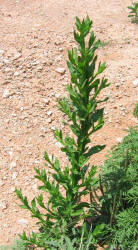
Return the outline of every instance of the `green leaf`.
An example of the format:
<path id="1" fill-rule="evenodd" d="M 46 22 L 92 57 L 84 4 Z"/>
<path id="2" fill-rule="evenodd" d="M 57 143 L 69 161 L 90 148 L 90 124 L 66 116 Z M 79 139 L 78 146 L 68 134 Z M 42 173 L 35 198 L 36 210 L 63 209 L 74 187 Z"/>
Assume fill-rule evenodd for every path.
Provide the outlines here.
<path id="1" fill-rule="evenodd" d="M 98 70 L 98 74 L 101 74 L 106 68 L 106 64 L 104 63 L 100 64 L 102 63 L 99 63 Z"/>
<path id="2" fill-rule="evenodd" d="M 41 193 L 37 198 L 37 201 L 39 205 L 43 208 L 45 208 L 44 202 L 43 201 L 43 197 Z"/>
<path id="3" fill-rule="evenodd" d="M 76 26 L 79 31 L 81 31 L 81 23 L 79 18 L 77 16 L 76 19 Z"/>
<path id="4" fill-rule="evenodd" d="M 84 155 L 88 157 L 89 157 L 93 155 L 94 154 L 98 153 L 105 148 L 105 145 L 98 145 L 93 147 L 88 151 L 89 152 Z"/>
<path id="5" fill-rule="evenodd" d="M 36 210 L 36 204 L 35 197 L 31 202 L 32 209 L 35 210 Z"/>
<path id="6" fill-rule="evenodd" d="M 96 35 L 95 37 L 94 32 L 91 32 L 89 40 L 89 47 L 90 49 L 93 44 L 96 38 Z"/>
<path id="7" fill-rule="evenodd" d="M 105 228 L 105 224 L 102 223 L 102 224 L 96 226 L 96 227 L 93 232 L 93 236 L 96 237 L 97 237 L 103 233 L 103 229 Z"/>
<path id="8" fill-rule="evenodd" d="M 79 209 L 81 210 L 78 210 L 74 212 L 71 213 L 71 216 L 79 216 L 83 213 L 83 209 Z"/>

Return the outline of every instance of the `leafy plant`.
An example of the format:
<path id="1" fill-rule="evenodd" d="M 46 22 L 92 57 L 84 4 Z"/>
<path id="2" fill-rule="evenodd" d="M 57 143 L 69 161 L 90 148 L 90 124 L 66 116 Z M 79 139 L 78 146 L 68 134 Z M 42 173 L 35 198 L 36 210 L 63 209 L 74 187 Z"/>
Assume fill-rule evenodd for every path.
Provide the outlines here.
<path id="1" fill-rule="evenodd" d="M 24 245 L 23 241 L 21 240 L 16 239 L 12 245 L 8 246 L 0 246 L 0 250 L 27 250 L 27 249 Z"/>
<path id="2" fill-rule="evenodd" d="M 99 47 L 103 48 L 111 44 L 111 41 L 100 41 Z"/>
<path id="3" fill-rule="evenodd" d="M 104 145 L 90 146 L 90 136 L 98 130 L 104 125 L 103 113 L 104 109 L 100 107 L 100 103 L 107 101 L 108 97 L 103 100 L 97 98 L 101 91 L 105 88 L 109 86 L 107 79 L 97 77 L 106 69 L 106 64 L 100 62 L 96 67 L 97 57 L 95 53 L 100 43 L 96 38 L 93 31 L 91 33 L 92 22 L 88 16 L 81 21 L 77 16 L 76 19 L 76 25 L 77 31 L 74 31 L 74 38 L 79 47 L 67 52 L 69 60 L 67 63 L 71 76 L 71 83 L 67 85 L 68 98 L 64 97 L 57 101 L 59 109 L 67 116 L 68 120 L 67 124 L 74 135 L 72 138 L 67 133 L 64 137 L 62 130 L 56 130 L 53 135 L 62 146 L 61 151 L 65 153 L 69 163 L 67 166 L 61 167 L 58 159 L 53 156 L 50 158 L 47 152 L 45 152 L 46 167 L 42 169 L 38 168 L 34 168 L 36 173 L 35 177 L 43 183 L 38 189 L 49 194 L 48 204 L 45 202 L 42 194 L 32 200 L 30 206 L 28 202 L 27 197 L 23 197 L 21 190 L 16 189 L 16 193 L 22 203 L 21 207 L 30 211 L 33 217 L 38 218 L 39 232 L 37 233 L 32 232 L 32 236 L 27 236 L 25 232 L 19 237 L 25 241 L 27 245 L 31 244 L 46 249 L 51 249 L 49 242 L 49 238 L 58 241 L 63 236 L 68 236 L 71 240 L 74 236 L 72 234 L 72 228 L 77 228 L 78 236 L 77 236 L 79 240 L 81 237 L 81 226 L 89 215 L 94 214 L 94 208 L 91 207 L 92 197 L 90 202 L 83 202 L 83 197 L 87 195 L 91 196 L 92 188 L 97 181 L 96 175 L 96 166 L 90 165 L 89 161 L 91 156 L 101 151 L 106 146 Z M 104 227 L 103 224 L 96 227 L 93 231 L 93 237 L 96 243 L 96 237 L 100 235 Z M 88 41 L 86 40 L 86 36 L 90 33 Z M 94 245 L 92 243 L 90 249 L 94 249 Z M 87 230 L 85 230 L 85 234 L 87 237 Z M 61 191 L 61 186 L 64 191 Z M 39 204 L 40 209 L 37 208 Z"/>
<path id="4" fill-rule="evenodd" d="M 130 129 L 129 133 L 124 139 L 122 143 L 114 148 L 110 155 L 104 164 L 100 177 L 100 188 L 102 196 L 98 197 L 101 206 L 100 215 L 101 213 L 100 219 L 106 226 L 104 227 L 108 230 L 105 230 L 106 233 L 102 239 L 101 244 L 107 244 L 112 250 L 111 246 L 113 246 L 117 249 L 126 250 L 124 249 L 132 250 L 136 250 L 138 242 L 137 241 L 137 235 L 138 227 L 137 223 L 138 219 L 138 181 L 137 183 L 138 177 L 138 133 L 137 128 Z"/>
<path id="5" fill-rule="evenodd" d="M 132 18 L 132 22 L 137 23 L 138 23 L 138 2 L 134 2 L 133 1 L 132 6 L 128 6 L 128 8 L 131 10 L 129 15 L 127 16 L 130 17 Z"/>
<path id="6" fill-rule="evenodd" d="M 137 119 L 138 117 L 138 103 L 137 103 L 134 110 L 133 114 Z"/>

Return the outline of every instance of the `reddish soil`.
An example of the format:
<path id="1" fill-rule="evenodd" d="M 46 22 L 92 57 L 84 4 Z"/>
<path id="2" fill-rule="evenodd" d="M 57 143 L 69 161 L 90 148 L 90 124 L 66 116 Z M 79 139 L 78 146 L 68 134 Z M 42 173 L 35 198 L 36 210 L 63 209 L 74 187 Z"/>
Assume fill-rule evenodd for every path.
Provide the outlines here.
<path id="1" fill-rule="evenodd" d="M 129 10 L 127 8 L 130 4 L 130 0 L 68 0 L 47 0 L 0 0 L 0 229 L 0 245 L 10 244 L 17 235 L 23 231 L 31 231 L 35 221 L 30 218 L 30 214 L 18 207 L 19 202 L 14 193 L 15 186 L 23 189 L 23 194 L 32 199 L 37 192 L 37 182 L 34 178 L 34 166 L 44 166 L 43 156 L 45 149 L 50 154 L 54 153 L 65 165 L 64 155 L 60 153 L 59 146 L 53 137 L 52 130 L 61 127 L 62 114 L 56 109 L 56 98 L 65 94 L 65 87 L 70 78 L 66 65 L 67 55 L 67 49 L 74 47 L 73 30 L 76 16 L 83 18 L 88 14 L 93 21 L 93 28 L 98 38 L 107 43 L 104 47 L 99 49 L 98 53 L 100 60 L 107 62 L 107 69 L 104 74 L 112 84 L 110 87 L 103 91 L 102 97 L 110 96 L 109 100 L 105 105 L 105 126 L 97 133 L 92 138 L 92 143 L 96 144 L 107 144 L 105 150 L 91 159 L 91 163 L 99 165 L 103 163 L 107 151 L 127 134 L 126 128 L 135 125 L 137 121 L 133 116 L 133 111 L 137 98 L 138 87 L 134 86 L 133 81 L 138 78 L 138 46 L 138 40 L 137 25 L 131 23 L 128 17 Z M 65 71 L 62 75 L 55 70 L 61 66 Z"/>

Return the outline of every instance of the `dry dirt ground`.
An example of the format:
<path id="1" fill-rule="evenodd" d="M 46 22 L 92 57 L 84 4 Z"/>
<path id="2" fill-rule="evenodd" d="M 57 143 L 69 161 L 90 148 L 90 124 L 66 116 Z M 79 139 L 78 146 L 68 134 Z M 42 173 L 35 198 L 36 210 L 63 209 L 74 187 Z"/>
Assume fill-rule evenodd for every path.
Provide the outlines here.
<path id="1" fill-rule="evenodd" d="M 105 105 L 105 125 L 96 135 L 92 137 L 92 143 L 105 144 L 107 145 L 106 149 L 90 161 L 93 163 L 99 165 L 103 162 L 106 152 L 113 145 L 120 141 L 127 133 L 126 129 L 130 126 L 135 125 L 137 121 L 132 114 L 137 98 L 137 93 L 138 87 L 134 86 L 134 82 L 138 77 L 138 34 L 137 25 L 131 23 L 128 17 L 128 11 L 127 6 L 131 4 L 129 0 L 53 0 L 0 0 L 0 245 L 5 244 L 10 244 L 16 236 L 24 230 L 29 231 L 34 224 L 28 213 L 18 207 L 19 202 L 14 193 L 15 186 L 23 189 L 23 194 L 28 196 L 30 200 L 37 192 L 37 183 L 34 177 L 34 167 L 44 165 L 43 155 L 46 149 L 50 155 L 53 153 L 61 159 L 63 166 L 65 161 L 53 136 L 52 131 L 56 128 L 63 127 L 64 131 L 66 128 L 61 125 L 62 115 L 56 108 L 56 99 L 65 93 L 65 87 L 69 80 L 69 73 L 66 66 L 67 54 L 67 50 L 74 46 L 73 31 L 76 16 L 83 18 L 88 14 L 93 21 L 93 28 L 98 38 L 105 42 L 104 47 L 99 49 L 98 53 L 100 60 L 107 62 L 107 69 L 104 74 L 112 84 L 110 87 L 103 92 L 102 96 L 110 96 L 109 100 Z M 63 73 L 56 72 L 58 67 L 63 68 Z"/>

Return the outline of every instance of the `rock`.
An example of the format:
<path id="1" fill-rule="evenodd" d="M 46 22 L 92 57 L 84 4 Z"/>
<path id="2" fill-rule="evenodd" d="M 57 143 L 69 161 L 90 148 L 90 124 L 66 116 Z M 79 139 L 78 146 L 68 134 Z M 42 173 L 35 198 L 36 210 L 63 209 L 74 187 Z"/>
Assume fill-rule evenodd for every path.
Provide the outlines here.
<path id="1" fill-rule="evenodd" d="M 52 113 L 52 111 L 48 111 L 47 114 L 49 117 Z"/>
<path id="2" fill-rule="evenodd" d="M 53 131 L 55 131 L 57 129 L 53 126 L 52 126 L 49 128 Z"/>
<path id="3" fill-rule="evenodd" d="M 49 104 L 49 100 L 46 98 L 43 99 L 43 100 L 45 104 Z"/>
<path id="4" fill-rule="evenodd" d="M 15 72 L 14 75 L 15 76 L 19 76 L 19 72 Z"/>
<path id="5" fill-rule="evenodd" d="M 3 63 L 6 64 L 10 64 L 10 61 L 7 59 L 3 59 Z"/>
<path id="6" fill-rule="evenodd" d="M 17 177 L 18 173 L 17 172 L 13 172 L 12 176 L 12 180 L 15 180 Z"/>
<path id="7" fill-rule="evenodd" d="M 47 131 L 48 130 L 44 127 L 42 127 L 41 126 L 40 131 L 46 133 Z"/>
<path id="8" fill-rule="evenodd" d="M 55 45 L 60 45 L 61 43 L 58 39 L 56 42 L 55 40 Z"/>
<path id="9" fill-rule="evenodd" d="M 11 72 L 12 70 L 13 69 L 7 67 L 5 68 L 4 69 L 5 73 Z"/>
<path id="10" fill-rule="evenodd" d="M 2 211 L 6 209 L 8 208 L 6 207 L 8 207 L 6 202 L 5 201 L 1 201 L 3 202 L 0 202 L 0 207 L 2 210 Z"/>
<path id="11" fill-rule="evenodd" d="M 15 190 L 15 187 L 13 187 L 9 189 L 9 194 L 13 194 Z"/>
<path id="12" fill-rule="evenodd" d="M 0 50 L 0 55 L 3 55 L 4 54 L 4 50 Z"/>
<path id="13" fill-rule="evenodd" d="M 61 53 L 63 50 L 63 48 L 61 47 L 58 49 Z"/>
<path id="14" fill-rule="evenodd" d="M 61 94 L 57 94 L 59 93 L 55 94 L 56 99 L 57 98 L 60 98 L 61 96 Z"/>
<path id="15" fill-rule="evenodd" d="M 111 118 L 107 121 L 110 123 L 112 123 L 112 119 Z"/>
<path id="16" fill-rule="evenodd" d="M 51 123 L 52 121 L 51 117 L 50 119 L 49 117 L 47 120 L 48 123 Z"/>
<path id="17" fill-rule="evenodd" d="M 54 144 L 60 148 L 62 147 L 62 144 L 59 142 L 57 142 Z"/>
<path id="18" fill-rule="evenodd" d="M 20 224 L 28 224 L 28 221 L 22 218 L 23 219 L 19 219 L 18 222 Z"/>
<path id="19" fill-rule="evenodd" d="M 7 89 L 5 89 L 2 96 L 4 98 L 8 98 L 9 96 L 9 90 Z"/>
<path id="20" fill-rule="evenodd" d="M 138 79 L 135 79 L 133 82 L 133 87 L 137 87 L 138 85 Z"/>
<path id="21" fill-rule="evenodd" d="M 4 175 L 3 180 L 7 180 L 7 176 L 5 176 Z"/>
<path id="22" fill-rule="evenodd" d="M 21 53 L 17 53 L 14 55 L 14 59 L 12 60 L 16 60 L 22 56 L 22 54 Z"/>
<path id="23" fill-rule="evenodd" d="M 16 167 L 16 162 L 14 161 L 13 160 L 10 164 L 10 170 L 11 170 Z"/>
<path id="24" fill-rule="evenodd" d="M 0 185 L 1 187 L 4 186 L 4 182 L 0 181 Z"/>
<path id="25" fill-rule="evenodd" d="M 42 71 L 43 69 L 42 65 L 41 67 L 40 65 L 37 69 L 38 71 Z"/>
<path id="26" fill-rule="evenodd" d="M 116 87 L 118 88 L 120 85 L 119 83 L 116 83 L 115 86 Z"/>
<path id="27" fill-rule="evenodd" d="M 115 140 L 119 143 L 121 143 L 123 139 L 124 138 L 119 137 Z"/>
<path id="28" fill-rule="evenodd" d="M 65 68 L 57 68 L 56 71 L 57 72 L 61 74 L 64 74 L 66 72 Z"/>
<path id="29" fill-rule="evenodd" d="M 15 92 L 9 92 L 9 90 L 7 89 L 5 89 L 2 96 L 4 98 L 8 98 L 16 94 Z"/>
<path id="30" fill-rule="evenodd" d="M 35 66 L 37 65 L 41 62 L 38 60 L 36 60 L 30 63 L 32 64 L 30 65 Z"/>
<path id="31" fill-rule="evenodd" d="M 55 57 L 55 62 L 60 62 L 62 58 L 62 57 L 63 56 L 59 55 Z"/>
<path id="32" fill-rule="evenodd" d="M 108 113 L 108 111 L 104 110 L 104 114 L 107 115 Z"/>

